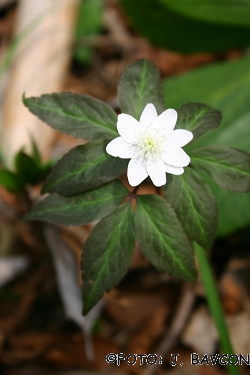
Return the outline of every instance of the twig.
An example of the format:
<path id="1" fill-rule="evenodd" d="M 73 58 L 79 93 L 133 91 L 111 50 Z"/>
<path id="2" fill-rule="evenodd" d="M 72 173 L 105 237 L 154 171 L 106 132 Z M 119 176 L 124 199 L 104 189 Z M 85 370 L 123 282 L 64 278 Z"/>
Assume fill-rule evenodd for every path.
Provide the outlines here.
<path id="1" fill-rule="evenodd" d="M 160 356 L 163 358 L 165 358 L 167 354 L 173 346 L 178 338 L 185 324 L 193 305 L 195 298 L 195 294 L 193 290 L 194 287 L 193 284 L 185 283 L 183 293 L 179 302 L 179 304 L 170 328 L 159 344 L 155 351 L 158 357 Z M 145 371 L 145 375 L 151 375 L 155 374 L 159 366 L 159 363 L 157 363 L 153 366 L 149 366 Z"/>

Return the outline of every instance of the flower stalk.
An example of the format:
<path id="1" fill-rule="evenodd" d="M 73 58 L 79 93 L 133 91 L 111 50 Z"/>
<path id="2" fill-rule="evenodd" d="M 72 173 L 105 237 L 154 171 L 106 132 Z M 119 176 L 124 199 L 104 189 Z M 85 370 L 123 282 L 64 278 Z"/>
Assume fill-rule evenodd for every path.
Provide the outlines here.
<path id="1" fill-rule="evenodd" d="M 206 255 L 204 249 L 195 243 L 194 242 L 195 253 L 197 257 L 199 266 L 200 274 L 205 291 L 207 299 L 208 304 L 215 324 L 217 329 L 223 354 L 227 354 L 229 355 L 234 354 L 233 348 L 230 339 L 222 307 L 213 275 Z M 227 364 L 229 375 L 241 375 L 241 373 L 238 365 L 231 365 Z"/>

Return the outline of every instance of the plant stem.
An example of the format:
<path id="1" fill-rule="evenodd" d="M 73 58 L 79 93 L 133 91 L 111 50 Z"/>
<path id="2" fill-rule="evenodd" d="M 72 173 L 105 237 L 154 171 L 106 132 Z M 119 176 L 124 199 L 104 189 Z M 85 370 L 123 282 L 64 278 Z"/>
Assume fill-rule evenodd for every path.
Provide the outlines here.
<path id="1" fill-rule="evenodd" d="M 205 291 L 209 307 L 215 323 L 218 333 L 223 354 L 228 354 L 228 356 L 234 354 L 228 331 L 222 307 L 218 293 L 215 281 L 206 255 L 205 250 L 195 243 L 194 244 L 195 252 L 197 257 L 202 281 Z M 227 364 L 229 374 L 234 375 L 241 375 L 241 373 L 238 365 L 233 365 Z"/>

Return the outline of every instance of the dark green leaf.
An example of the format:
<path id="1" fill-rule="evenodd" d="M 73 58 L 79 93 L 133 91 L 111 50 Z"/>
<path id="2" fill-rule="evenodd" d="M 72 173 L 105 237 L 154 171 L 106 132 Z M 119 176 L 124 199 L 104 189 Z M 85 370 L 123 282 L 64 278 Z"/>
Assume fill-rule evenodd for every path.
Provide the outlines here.
<path id="1" fill-rule="evenodd" d="M 120 207 L 107 217 L 97 224 L 88 238 L 84 246 L 82 261 L 81 265 L 83 282 L 82 292 L 83 296 L 83 313 L 87 314 L 90 309 L 102 298 L 103 294 L 118 284 L 128 270 L 133 253 L 135 240 L 134 236 L 133 215 L 129 201 Z"/>
<path id="2" fill-rule="evenodd" d="M 250 28 L 245 26 L 225 25 L 214 24 L 189 18 L 175 11 L 168 6 L 162 4 L 160 0 L 119 0 L 130 18 L 135 29 L 150 40 L 154 45 L 164 47 L 171 50 L 187 53 L 196 52 L 214 52 L 225 51 L 229 49 L 245 47 L 249 45 L 250 35 Z M 201 101 L 199 98 L 197 101 Z"/>
<path id="3" fill-rule="evenodd" d="M 57 164 L 52 170 L 45 183 L 42 190 L 42 193 L 53 193 L 55 192 L 67 196 L 76 194 L 96 188 L 122 175 L 127 168 L 128 160 L 113 157 L 106 153 L 106 148 L 107 142 L 101 141 L 96 141 L 83 145 L 77 146 L 67 153 Z"/>
<path id="4" fill-rule="evenodd" d="M 120 181 L 116 180 L 95 190 L 81 194 L 69 197 L 65 197 L 53 194 L 41 201 L 25 216 L 24 220 L 43 220 L 54 224 L 70 226 L 73 225 L 82 225 L 97 220 L 99 220 L 108 215 L 117 208 L 124 199 L 130 193 Z"/>
<path id="5" fill-rule="evenodd" d="M 69 93 L 65 92 L 61 93 L 46 94 L 39 97 L 22 98 L 24 103 L 30 111 L 36 115 L 42 120 L 55 129 L 63 133 L 79 138 L 89 140 L 108 139 L 112 139 L 118 136 L 116 126 L 117 120 L 117 116 L 113 110 L 106 104 L 96 99 L 84 94 Z"/>
<path id="6" fill-rule="evenodd" d="M 41 166 L 42 160 L 41 161 L 41 156 L 37 146 L 34 140 L 32 138 L 32 158 L 34 162 L 35 162 L 37 166 Z"/>
<path id="7" fill-rule="evenodd" d="M 44 181 L 47 177 L 51 171 L 53 166 L 54 166 L 54 162 L 53 161 L 49 161 L 49 162 L 42 164 L 39 169 L 38 182 L 44 182 Z"/>
<path id="8" fill-rule="evenodd" d="M 250 26 L 250 0 L 177 0 L 160 0 L 162 4 L 185 16 L 207 22 L 211 22 L 219 24 L 239 25 Z"/>
<path id="9" fill-rule="evenodd" d="M 180 279 L 193 281 L 196 277 L 196 271 L 194 267 L 194 259 L 192 247 L 188 238 L 172 207 L 162 198 L 156 195 L 142 195 L 137 197 L 137 201 L 135 213 L 135 232 L 142 251 L 145 256 L 158 270 Z"/>
<path id="10" fill-rule="evenodd" d="M 221 126 L 216 130 L 201 138 L 196 142 L 192 142 L 186 146 L 188 154 L 190 149 L 200 146 L 215 145 L 226 145 L 249 152 L 250 125 L 250 76 L 249 72 L 250 60 L 250 55 L 246 55 L 245 57 L 237 60 L 213 64 L 200 68 L 178 76 L 167 79 L 164 85 L 167 107 L 177 108 L 187 102 L 202 102 L 207 104 L 222 111 L 223 117 Z M 250 211 L 245 208 L 250 206 L 250 195 L 230 192 L 222 189 L 216 185 L 209 181 L 210 186 L 216 198 L 219 208 L 219 217 L 218 236 L 224 236 L 250 224 Z"/>
<path id="11" fill-rule="evenodd" d="M 33 158 L 26 154 L 22 151 L 19 151 L 15 156 L 15 164 L 17 173 L 19 176 L 20 180 L 22 180 L 24 185 L 29 184 L 34 184 L 38 182 L 39 168 Z"/>
<path id="12" fill-rule="evenodd" d="M 18 175 L 17 175 L 10 171 L 6 169 L 1 169 L 0 172 L 0 185 L 4 187 L 9 191 L 15 193 L 22 191 L 24 188 L 24 186 Z"/>
<path id="13" fill-rule="evenodd" d="M 203 179 L 191 168 L 187 167 L 181 176 L 168 175 L 167 184 L 163 186 L 164 195 L 168 203 L 173 207 L 186 232 L 192 240 L 196 242 L 206 249 L 210 249 L 211 246 L 216 233 L 218 218 L 218 211 L 216 201 L 209 187 Z"/>
<path id="14" fill-rule="evenodd" d="M 159 114 L 165 110 L 164 97 L 161 84 L 159 71 L 153 63 L 147 60 L 142 59 L 137 61 L 125 69 L 121 76 L 118 87 L 118 96 L 122 112 L 129 114 L 138 120 L 143 110 L 148 103 L 153 103 L 155 106 L 158 113 Z"/>
<path id="15" fill-rule="evenodd" d="M 250 192 L 250 155 L 243 151 L 237 150 L 230 147 L 222 146 L 207 146 L 193 151 L 190 155 L 192 164 L 206 174 L 217 184 L 223 188 L 231 191 L 242 192 Z"/>
<path id="16" fill-rule="evenodd" d="M 178 119 L 176 124 L 175 129 L 186 129 L 192 132 L 194 136 L 194 140 L 197 140 L 204 135 L 209 132 L 219 127 L 222 117 L 220 111 L 215 110 L 208 106 L 203 104 L 197 103 L 190 103 L 182 106 L 177 110 L 178 114 Z"/>

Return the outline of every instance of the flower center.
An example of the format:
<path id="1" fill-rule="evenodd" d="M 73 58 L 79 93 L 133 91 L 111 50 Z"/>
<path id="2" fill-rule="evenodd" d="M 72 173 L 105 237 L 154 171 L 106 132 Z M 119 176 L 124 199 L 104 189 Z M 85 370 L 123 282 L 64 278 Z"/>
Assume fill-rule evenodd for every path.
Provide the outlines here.
<path id="1" fill-rule="evenodd" d="M 153 148 L 155 148 L 155 143 L 153 138 L 151 137 L 147 138 L 149 139 L 145 139 L 145 146 L 144 144 L 145 150 L 147 150 L 148 152 L 152 151 Z"/>
<path id="2" fill-rule="evenodd" d="M 147 158 L 154 159 L 158 158 L 160 154 L 162 151 L 163 145 L 162 138 L 156 135 L 159 135 L 157 134 L 152 135 L 151 132 L 144 132 L 143 134 L 142 132 L 138 138 L 137 149 L 140 154 Z"/>

